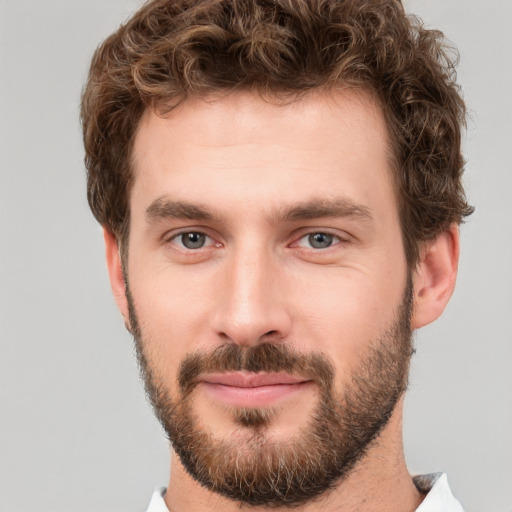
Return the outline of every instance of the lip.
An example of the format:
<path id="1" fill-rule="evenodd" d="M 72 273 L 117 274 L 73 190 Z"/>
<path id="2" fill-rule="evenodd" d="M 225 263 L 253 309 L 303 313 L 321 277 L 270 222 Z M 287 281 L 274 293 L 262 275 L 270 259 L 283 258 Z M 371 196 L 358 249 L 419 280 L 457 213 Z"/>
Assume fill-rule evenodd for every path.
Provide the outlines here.
<path id="1" fill-rule="evenodd" d="M 209 396 L 228 405 L 239 407 L 263 407 L 273 405 L 302 391 L 312 384 L 312 380 L 304 378 L 281 373 L 271 373 L 259 374 L 240 372 L 213 374 L 202 375 L 197 381 Z"/>

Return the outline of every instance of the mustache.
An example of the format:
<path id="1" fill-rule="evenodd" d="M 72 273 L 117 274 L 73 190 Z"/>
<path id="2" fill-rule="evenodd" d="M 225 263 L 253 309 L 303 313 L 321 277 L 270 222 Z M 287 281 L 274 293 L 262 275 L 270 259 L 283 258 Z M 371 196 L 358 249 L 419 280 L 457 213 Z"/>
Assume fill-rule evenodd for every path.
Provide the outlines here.
<path id="1" fill-rule="evenodd" d="M 233 344 L 219 346 L 209 353 L 193 353 L 186 356 L 181 362 L 178 373 L 178 383 L 183 396 L 188 395 L 197 384 L 196 380 L 201 374 L 240 371 L 259 373 L 287 373 L 301 376 L 317 382 L 319 386 L 325 390 L 331 389 L 334 378 L 334 368 L 324 355 L 317 353 L 302 354 L 283 344 L 263 343 L 250 347 L 243 347 Z"/>

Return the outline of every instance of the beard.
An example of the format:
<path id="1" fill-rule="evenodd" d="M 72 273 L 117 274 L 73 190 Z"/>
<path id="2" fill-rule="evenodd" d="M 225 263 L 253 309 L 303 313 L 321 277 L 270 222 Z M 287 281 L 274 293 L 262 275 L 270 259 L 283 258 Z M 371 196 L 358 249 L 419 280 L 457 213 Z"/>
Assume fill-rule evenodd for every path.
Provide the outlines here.
<path id="1" fill-rule="evenodd" d="M 341 393 L 336 392 L 334 366 L 325 355 L 318 353 L 299 353 L 286 344 L 263 343 L 249 348 L 227 343 L 208 353 L 191 353 L 182 360 L 178 372 L 178 391 L 174 397 L 169 392 L 168 383 L 158 375 L 150 362 L 132 297 L 126 279 L 126 294 L 129 306 L 131 331 L 134 337 L 137 356 L 146 391 L 154 410 L 185 470 L 205 488 L 246 505 L 274 507 L 283 506 L 291 507 L 313 500 L 328 491 L 347 477 L 372 445 L 388 422 L 398 401 L 407 387 L 409 363 L 413 352 L 410 322 L 412 309 L 412 284 L 409 280 L 401 303 L 390 326 L 368 345 L 365 355 L 348 378 Z M 278 411 L 272 408 L 231 408 L 232 420 L 237 429 L 247 435 L 242 438 L 219 439 L 212 430 L 201 426 L 201 419 L 194 413 L 192 401 L 197 377 L 204 373 L 232 371 L 286 373 L 310 379 L 318 385 L 319 397 L 310 419 L 296 435 L 280 441 L 273 440 L 268 432 Z"/>

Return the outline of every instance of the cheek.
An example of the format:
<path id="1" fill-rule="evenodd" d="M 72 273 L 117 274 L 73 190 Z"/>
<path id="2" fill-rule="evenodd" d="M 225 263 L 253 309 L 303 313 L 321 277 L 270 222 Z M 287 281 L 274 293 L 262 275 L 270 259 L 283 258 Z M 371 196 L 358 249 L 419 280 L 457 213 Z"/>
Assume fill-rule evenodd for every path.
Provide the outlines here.
<path id="1" fill-rule="evenodd" d="M 181 360 L 188 354 L 201 348 L 207 339 L 205 331 L 205 319 L 208 315 L 204 304 L 212 301 L 205 296 L 205 287 L 187 276 L 162 269 L 151 271 L 147 269 L 139 274 L 135 268 L 130 275 L 130 286 L 142 336 L 145 353 L 153 369 L 168 382 L 175 380 Z"/>
<path id="2" fill-rule="evenodd" d="M 294 337 L 302 342 L 304 350 L 321 351 L 329 357 L 341 375 L 350 373 L 367 353 L 369 345 L 373 343 L 394 323 L 396 312 L 402 300 L 403 289 L 400 277 L 385 283 L 367 273 L 350 269 L 330 269 L 330 273 L 319 274 L 311 279 L 300 279 L 296 292 L 301 298 L 300 307 L 294 314 L 296 332 Z"/>

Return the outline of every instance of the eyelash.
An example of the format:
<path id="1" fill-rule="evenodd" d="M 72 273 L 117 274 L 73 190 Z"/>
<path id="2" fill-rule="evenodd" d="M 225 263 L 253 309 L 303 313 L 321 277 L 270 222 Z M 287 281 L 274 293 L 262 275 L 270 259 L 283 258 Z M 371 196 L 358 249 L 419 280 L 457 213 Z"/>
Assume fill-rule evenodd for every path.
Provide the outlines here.
<path id="1" fill-rule="evenodd" d="M 200 230 L 188 229 L 190 230 L 184 230 L 165 238 L 165 243 L 172 244 L 178 247 L 180 251 L 187 253 L 194 253 L 212 246 L 221 247 L 222 243 L 215 243 L 214 238 L 204 231 Z M 293 248 L 300 247 L 316 252 L 323 252 L 333 247 L 343 243 L 347 243 L 348 239 L 344 238 L 337 234 L 333 233 L 328 230 L 310 230 L 312 231 L 303 232 L 300 237 L 297 238 L 288 246 Z M 186 234 L 192 234 L 201 235 L 212 241 L 213 243 L 196 248 L 185 247 L 183 243 L 178 245 L 175 241 Z M 316 235 L 323 235 L 328 237 L 332 237 L 332 243 L 326 247 L 307 247 L 300 244 L 301 241 L 309 237 L 315 236 Z"/>
<path id="2" fill-rule="evenodd" d="M 215 243 L 214 238 L 209 235 L 205 231 L 199 230 L 188 229 L 190 230 L 184 230 L 165 238 L 164 242 L 172 245 L 174 241 L 175 246 L 176 245 L 175 241 L 181 237 L 188 234 L 193 234 L 202 235 L 209 239 L 214 243 L 210 244 L 206 247 L 209 247 L 213 245 L 220 246 L 222 245 L 219 243 Z M 177 245 L 181 250 L 187 252 L 195 252 L 201 249 L 205 248 L 205 246 L 195 249 L 188 248 L 181 245 Z"/>
<path id="3" fill-rule="evenodd" d="M 339 235 L 331 232 L 327 230 L 319 230 L 317 231 L 309 231 L 303 234 L 291 245 L 294 247 L 302 247 L 315 252 L 323 252 L 344 242 L 348 241 Z M 317 235 L 322 235 L 332 239 L 331 241 L 332 243 L 326 247 L 311 247 L 311 238 Z M 305 239 L 309 239 L 309 246 L 305 246 L 301 244 L 301 241 Z"/>

